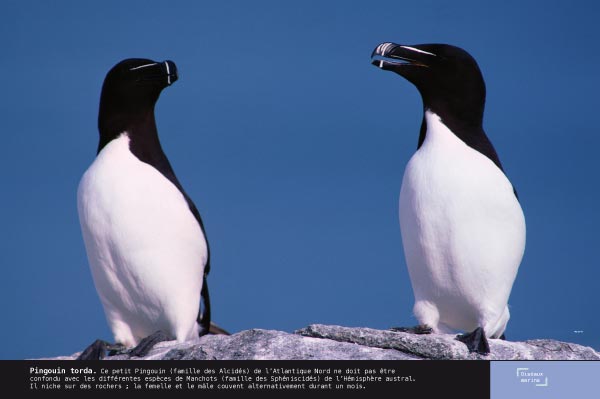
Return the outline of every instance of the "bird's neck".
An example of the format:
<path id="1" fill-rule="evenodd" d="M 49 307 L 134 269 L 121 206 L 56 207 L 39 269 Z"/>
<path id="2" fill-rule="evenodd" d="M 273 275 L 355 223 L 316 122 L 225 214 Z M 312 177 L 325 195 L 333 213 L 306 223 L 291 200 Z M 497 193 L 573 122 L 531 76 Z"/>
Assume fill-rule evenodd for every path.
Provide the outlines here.
<path id="1" fill-rule="evenodd" d="M 132 153 L 142 161 L 152 164 L 160 161 L 164 158 L 166 159 L 160 143 L 153 111 L 140 116 L 136 123 L 127 128 L 127 133 L 130 139 L 130 149 Z"/>
<path id="2" fill-rule="evenodd" d="M 485 136 L 482 125 L 483 119 L 483 109 L 473 108 L 469 111 L 455 107 L 450 107 L 446 105 L 424 103 L 423 108 L 423 118 L 419 138 L 418 147 L 419 149 L 425 140 L 427 132 L 427 128 L 432 122 L 434 116 L 436 124 L 438 119 L 456 135 L 459 139 L 468 144 L 474 140 L 478 140 L 479 136 Z"/>
<path id="3" fill-rule="evenodd" d="M 111 141 L 124 134 L 129 138 L 129 150 L 138 160 L 152 166 L 175 185 L 186 197 L 186 195 L 173 170 L 171 165 L 162 148 L 159 138 L 153 108 L 146 111 L 133 113 L 128 111 L 126 118 L 121 114 L 116 113 L 110 114 L 103 114 L 101 111 L 99 119 L 100 139 L 98 153 Z"/>
<path id="4" fill-rule="evenodd" d="M 120 112 L 100 113 L 99 120 L 99 125 L 100 137 L 98 149 L 98 153 L 110 142 L 122 134 L 126 133 L 130 139 L 130 145 L 145 153 L 158 150 L 162 152 L 158 135 L 154 114 L 154 109 L 150 108 L 133 113 L 132 112 L 122 113 Z"/>
<path id="5" fill-rule="evenodd" d="M 451 115 L 440 115 L 431 109 L 425 108 L 419 136 L 418 149 L 420 149 L 427 139 L 431 139 L 430 135 L 434 134 L 443 129 L 439 129 L 440 124 L 446 128 L 442 130 L 455 136 L 465 144 L 489 158 L 501 170 L 503 170 L 500 160 L 491 142 L 483 130 L 481 123 L 470 123 L 462 121 Z"/>

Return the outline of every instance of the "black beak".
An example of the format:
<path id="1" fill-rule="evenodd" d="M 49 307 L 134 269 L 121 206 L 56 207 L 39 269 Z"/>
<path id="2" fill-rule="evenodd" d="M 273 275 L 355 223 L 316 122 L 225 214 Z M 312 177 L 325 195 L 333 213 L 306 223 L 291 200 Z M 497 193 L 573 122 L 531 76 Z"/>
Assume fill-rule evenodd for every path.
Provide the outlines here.
<path id="1" fill-rule="evenodd" d="M 157 62 L 136 67 L 131 69 L 133 70 L 140 69 L 140 75 L 137 80 L 139 82 L 161 82 L 167 86 L 173 84 L 178 78 L 177 67 L 173 61 L 168 60 L 161 62 Z"/>
<path id="2" fill-rule="evenodd" d="M 400 68 L 413 66 L 422 67 L 427 67 L 428 65 L 436 55 L 430 52 L 418 48 L 414 46 L 401 45 L 393 43 L 385 42 L 376 47 L 371 56 L 371 63 L 376 66 L 384 70 L 392 70 L 396 71 Z"/>

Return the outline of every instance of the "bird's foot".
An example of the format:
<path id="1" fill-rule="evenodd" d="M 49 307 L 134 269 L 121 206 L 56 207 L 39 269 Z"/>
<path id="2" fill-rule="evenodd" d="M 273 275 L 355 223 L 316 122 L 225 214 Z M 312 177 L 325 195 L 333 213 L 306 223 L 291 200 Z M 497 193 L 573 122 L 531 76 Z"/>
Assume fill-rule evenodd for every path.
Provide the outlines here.
<path id="1" fill-rule="evenodd" d="M 94 341 L 94 342 L 81 352 L 81 354 L 75 360 L 102 360 L 105 356 L 106 349 L 109 344 L 108 342 L 98 339 Z"/>
<path id="2" fill-rule="evenodd" d="M 482 327 L 477 327 L 473 332 L 469 333 L 462 334 L 457 336 L 456 339 L 462 342 L 466 345 L 470 352 L 475 352 L 481 355 L 488 355 L 490 352 L 489 344 L 485 335 L 485 333 Z"/>
<path id="3" fill-rule="evenodd" d="M 112 356 L 121 354 L 126 353 L 126 348 L 123 344 L 117 343 L 116 343 L 111 345 L 107 345 L 106 349 L 109 351 L 107 356 Z"/>
<path id="4" fill-rule="evenodd" d="M 128 352 L 129 356 L 142 357 L 146 356 L 153 347 L 159 342 L 168 341 L 173 338 L 162 331 L 157 331 L 152 334 L 148 336 L 141 340 L 139 344 Z"/>
<path id="5" fill-rule="evenodd" d="M 101 360 L 106 357 L 106 351 L 109 351 L 107 356 L 113 356 L 113 355 L 122 353 L 125 349 L 124 345 L 118 343 L 114 344 L 111 344 L 103 340 L 98 339 L 90 345 L 78 356 L 76 360 Z"/>
<path id="6" fill-rule="evenodd" d="M 429 334 L 433 333 L 433 329 L 429 326 L 425 324 L 415 326 L 411 327 L 393 327 L 389 329 L 390 331 L 397 332 L 405 332 L 409 333 L 422 335 L 423 334 Z"/>

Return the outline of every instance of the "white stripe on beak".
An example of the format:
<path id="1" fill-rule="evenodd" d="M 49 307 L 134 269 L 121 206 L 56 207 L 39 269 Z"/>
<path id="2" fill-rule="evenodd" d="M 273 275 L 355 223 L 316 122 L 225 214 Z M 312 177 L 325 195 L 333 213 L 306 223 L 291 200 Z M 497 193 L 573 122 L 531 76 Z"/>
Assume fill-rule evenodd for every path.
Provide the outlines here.
<path id="1" fill-rule="evenodd" d="M 132 68 L 129 70 L 131 71 L 140 69 L 152 66 L 157 65 L 157 63 L 150 63 L 152 64 L 147 64 Z"/>
<path id="2" fill-rule="evenodd" d="M 171 84 L 170 71 L 168 62 L 165 61 L 165 64 L 167 72 L 168 85 L 170 85 Z"/>
<path id="3" fill-rule="evenodd" d="M 420 53 L 429 55 L 436 56 L 436 54 L 432 53 L 422 50 L 413 47 L 407 46 L 399 46 L 401 47 L 408 50 L 414 51 Z"/>

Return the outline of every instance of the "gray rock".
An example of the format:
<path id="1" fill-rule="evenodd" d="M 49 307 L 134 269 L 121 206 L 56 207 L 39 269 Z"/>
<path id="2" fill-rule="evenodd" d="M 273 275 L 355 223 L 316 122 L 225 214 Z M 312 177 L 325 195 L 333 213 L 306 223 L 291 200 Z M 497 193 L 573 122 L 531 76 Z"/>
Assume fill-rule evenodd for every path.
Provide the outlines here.
<path id="1" fill-rule="evenodd" d="M 295 332 L 305 336 L 355 343 L 370 347 L 395 349 L 425 359 L 474 359 L 497 360 L 600 360 L 600 354 L 591 348 L 575 344 L 546 339 L 533 340 L 522 342 L 513 342 L 496 339 L 489 339 L 490 355 L 484 356 L 469 352 L 464 344 L 456 340 L 454 334 L 440 334 L 422 335 L 365 328 L 354 328 L 314 324 Z"/>
<path id="2" fill-rule="evenodd" d="M 401 360 L 417 359 L 417 357 L 399 351 L 367 346 L 354 343 L 312 337 L 271 330 L 251 329 L 228 336 L 224 335 L 211 335 L 203 336 L 198 343 L 178 343 L 174 341 L 158 343 L 147 356 L 145 360 L 329 360 L 333 359 L 346 360 L 358 359 Z M 111 360 L 130 359 L 137 359 L 126 354 L 122 354 L 106 358 Z"/>
<path id="3" fill-rule="evenodd" d="M 600 360 L 600 354 L 591 348 L 571 343 L 543 339 L 520 342 L 512 342 L 500 340 L 490 340 L 490 353 L 487 357 L 469 352 L 463 343 L 456 340 L 453 334 L 441 334 L 419 335 L 358 327 L 348 327 L 314 324 L 292 333 L 271 330 L 253 329 L 240 332 L 229 336 L 223 335 L 210 335 L 202 337 L 199 342 L 179 343 L 175 341 L 158 343 L 144 359 L 149 360 L 343 360 L 390 360 L 451 359 L 522 360 Z M 138 359 L 127 354 L 121 354 L 105 358 L 108 360 Z M 75 359 L 79 353 L 69 356 L 63 356 L 54 359 Z"/>

